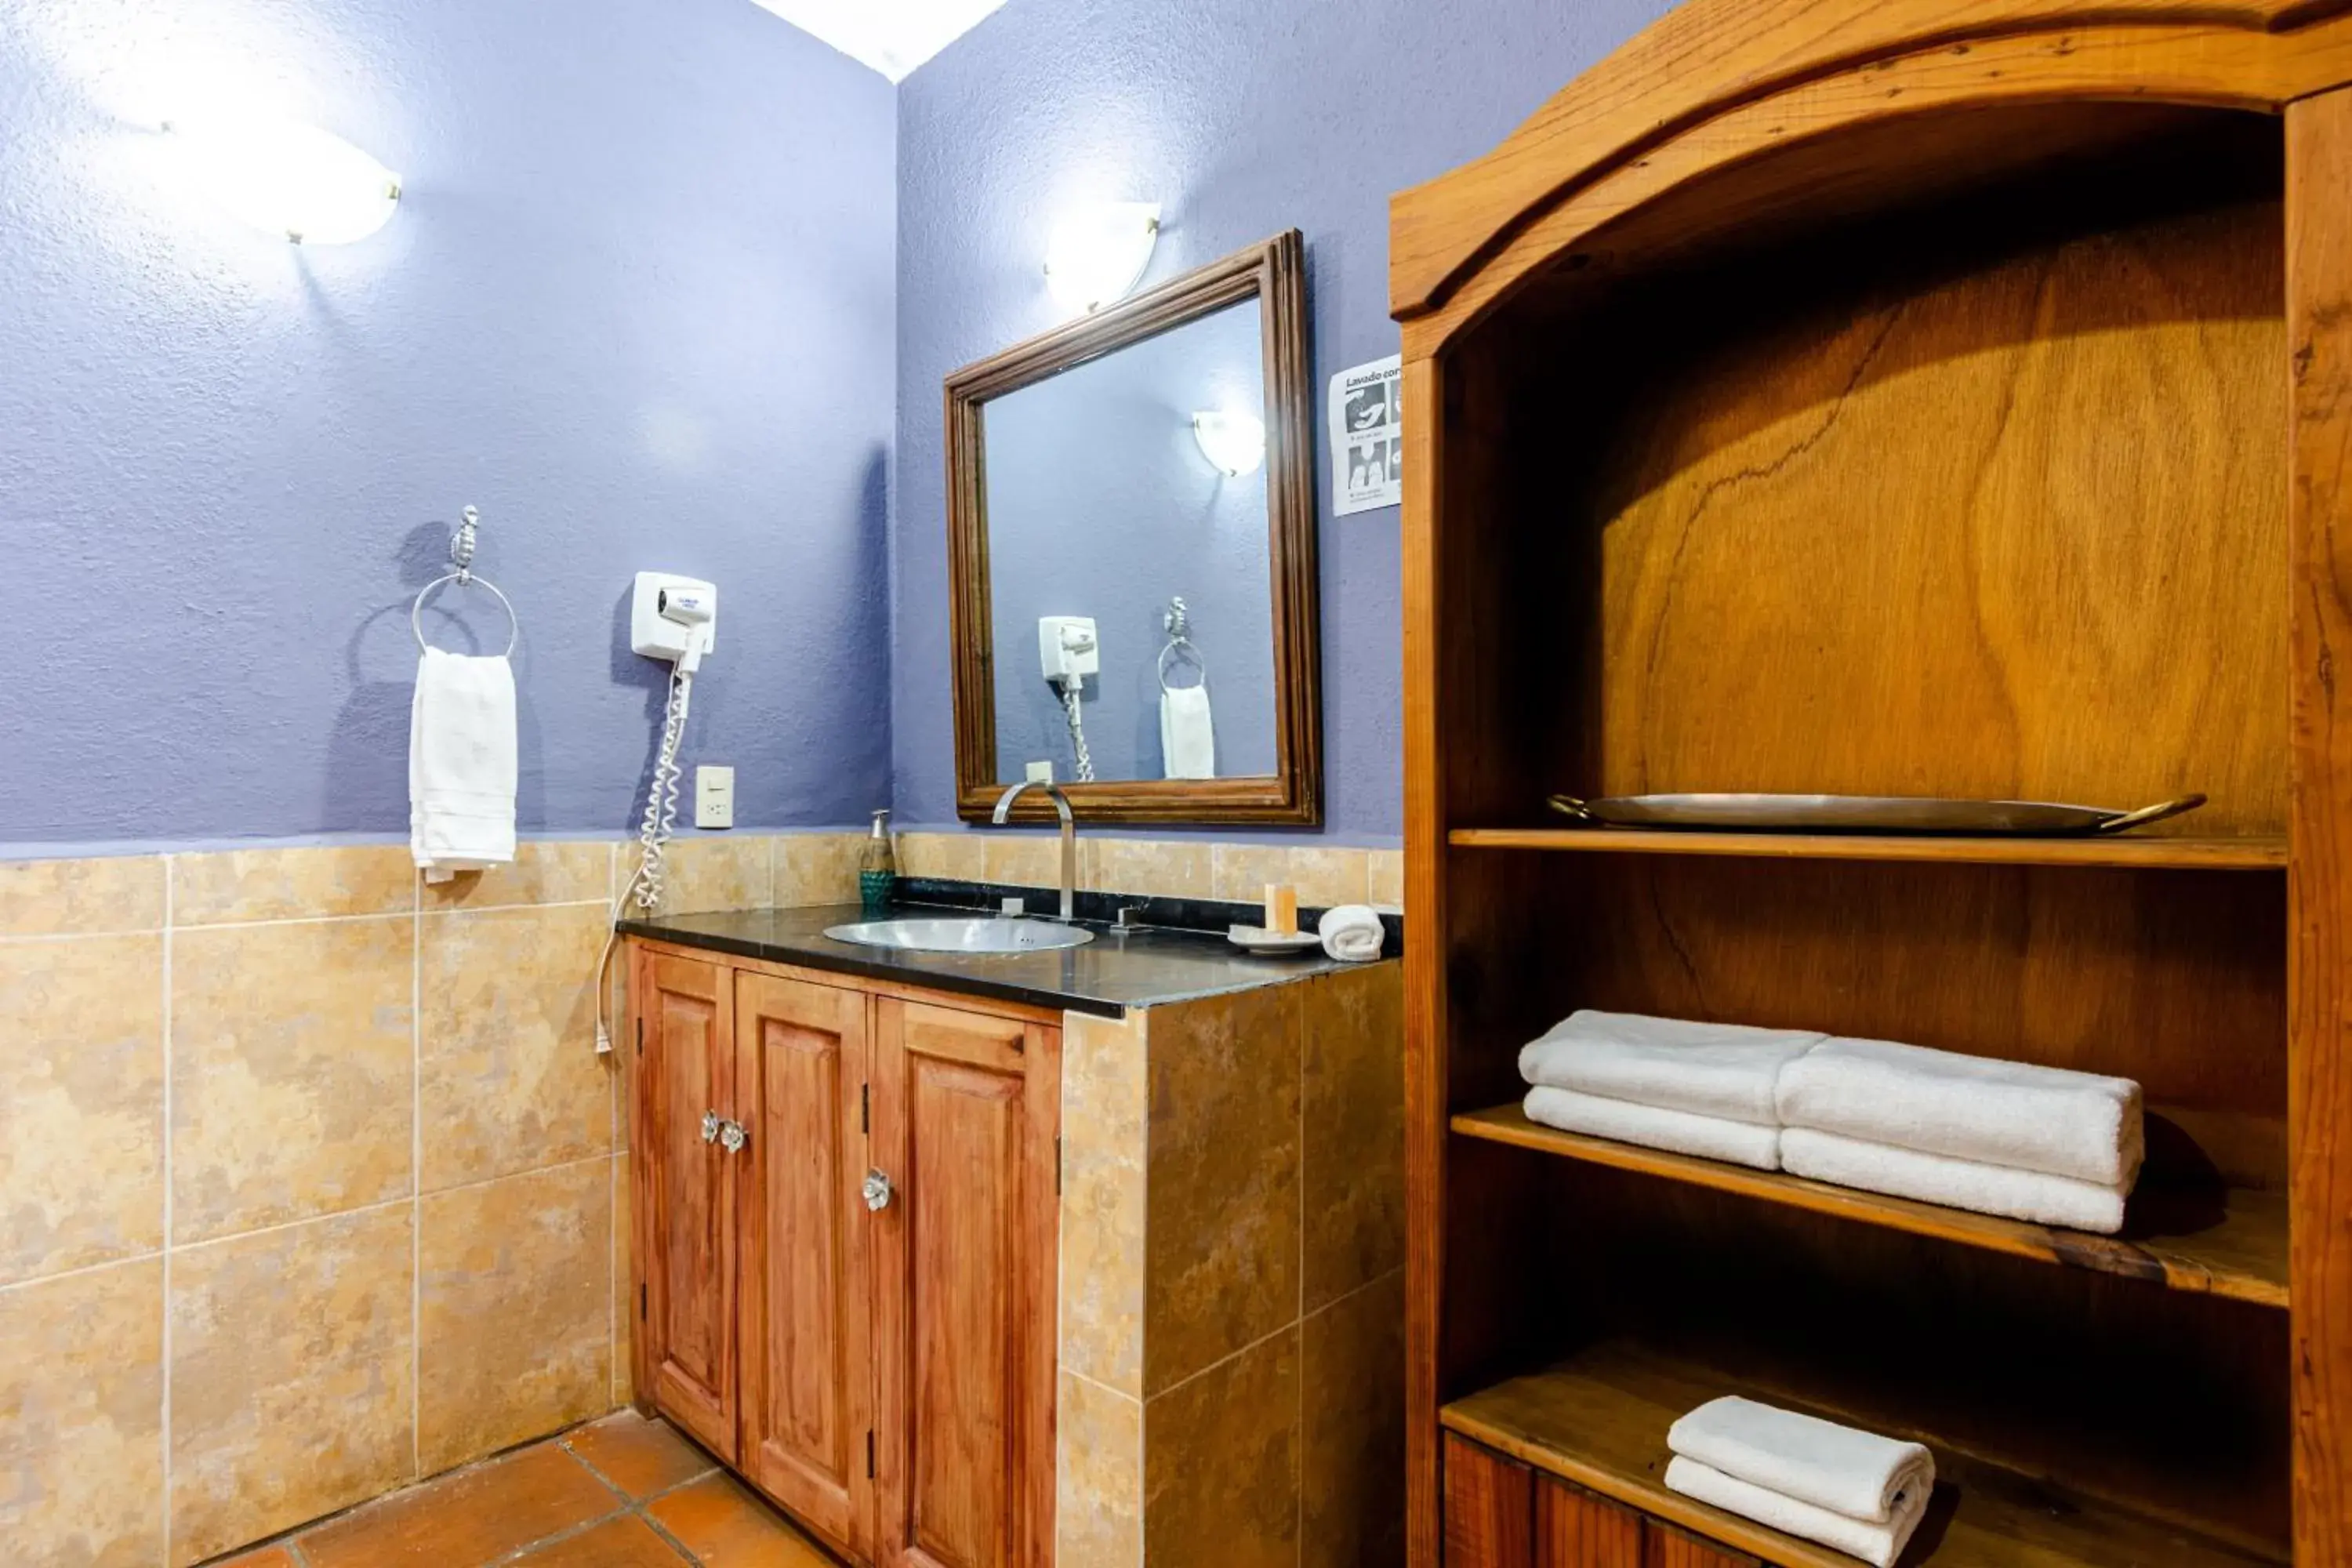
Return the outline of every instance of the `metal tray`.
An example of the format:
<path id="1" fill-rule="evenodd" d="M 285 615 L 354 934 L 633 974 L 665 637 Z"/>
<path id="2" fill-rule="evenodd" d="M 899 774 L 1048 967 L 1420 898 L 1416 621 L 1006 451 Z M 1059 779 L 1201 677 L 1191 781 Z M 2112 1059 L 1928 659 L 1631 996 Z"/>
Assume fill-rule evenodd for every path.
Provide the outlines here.
<path id="1" fill-rule="evenodd" d="M 2051 837 L 2111 835 L 2192 810 L 2205 803 L 2204 794 L 2192 795 L 2129 812 L 2055 803 L 1809 795 L 1728 794 L 1666 794 L 1586 800 L 1566 795 L 1552 795 L 1547 804 L 1561 814 L 1598 826 L 1732 831 Z"/>

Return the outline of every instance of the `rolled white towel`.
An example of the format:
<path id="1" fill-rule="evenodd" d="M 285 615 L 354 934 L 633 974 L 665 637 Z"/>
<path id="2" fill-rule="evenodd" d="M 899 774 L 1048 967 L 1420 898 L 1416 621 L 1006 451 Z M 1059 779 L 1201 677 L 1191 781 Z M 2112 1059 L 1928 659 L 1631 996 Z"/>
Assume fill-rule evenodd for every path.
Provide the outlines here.
<path id="1" fill-rule="evenodd" d="M 1751 1123 L 1703 1116 L 1669 1109 L 1617 1100 L 1548 1086 L 1536 1086 L 1527 1095 L 1523 1109 L 1531 1121 L 1570 1131 L 1771 1171 L 1780 1168 L 1780 1130 Z"/>
<path id="2" fill-rule="evenodd" d="M 1327 910 L 1318 921 L 1318 931 L 1327 954 L 1335 960 L 1355 963 L 1371 962 L 1381 957 L 1387 935 L 1378 912 L 1365 905 L 1344 905 Z"/>
<path id="3" fill-rule="evenodd" d="M 1783 1069 L 1825 1039 L 1820 1033 L 1696 1022 L 1580 1009 L 1519 1053 L 1520 1074 L 1530 1083 L 1763 1126 L 1779 1125 L 1775 1088 Z"/>
<path id="4" fill-rule="evenodd" d="M 1668 1489 L 1784 1532 L 1824 1544 L 1882 1568 L 1892 1568 L 1917 1525 L 1928 1500 L 1926 1489 L 1908 1499 L 1888 1521 L 1882 1523 L 1853 1519 L 1728 1476 L 1690 1458 L 1676 1456 L 1669 1463 L 1664 1479 Z"/>
<path id="5" fill-rule="evenodd" d="M 1782 1165 L 1792 1173 L 1829 1183 L 2042 1224 L 2112 1235 L 2122 1228 L 2128 1187 L 2098 1184 L 2041 1173 L 1980 1163 L 1853 1139 L 1808 1128 L 1789 1127 L 1780 1133 Z"/>
<path id="6" fill-rule="evenodd" d="M 1888 1523 L 1907 1498 L 1931 1489 L 1935 1473 L 1933 1456 L 1924 1446 L 1885 1436 L 1734 1395 L 1715 1399 L 1677 1419 L 1666 1436 L 1669 1450 L 1725 1474 L 1813 1506 L 1868 1522 Z"/>
<path id="7" fill-rule="evenodd" d="M 2105 1185 L 2129 1185 L 2136 1177 L 2145 1152 L 2141 1089 L 2133 1080 L 1947 1052 L 1887 1041 L 1837 1037 L 1827 1040 L 1780 1073 L 1777 1100 L 1780 1121 L 1881 1144 Z"/>

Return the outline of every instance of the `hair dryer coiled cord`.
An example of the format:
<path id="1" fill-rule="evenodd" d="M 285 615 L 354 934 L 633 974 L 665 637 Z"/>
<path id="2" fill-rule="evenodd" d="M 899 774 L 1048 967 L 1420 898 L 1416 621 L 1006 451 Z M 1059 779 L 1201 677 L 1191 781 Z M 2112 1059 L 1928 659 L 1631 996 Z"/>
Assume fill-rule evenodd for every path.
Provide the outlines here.
<path id="1" fill-rule="evenodd" d="M 1065 676 L 1057 680 L 1066 711 L 1074 751 L 1076 783 L 1095 783 L 1095 773 L 1087 740 L 1084 733 L 1081 703 L 1081 682 L 1078 678 Z"/>
<path id="2" fill-rule="evenodd" d="M 612 913 L 616 922 L 632 901 L 647 915 L 658 910 L 665 889 L 665 846 L 675 834 L 683 770 L 678 759 L 690 706 L 693 675 L 682 663 L 673 670 L 662 735 L 638 837 L 639 854 L 636 868 L 616 900 Z M 597 1049 L 601 1055 L 611 1052 L 609 968 L 619 934 L 610 931 L 597 968 Z"/>

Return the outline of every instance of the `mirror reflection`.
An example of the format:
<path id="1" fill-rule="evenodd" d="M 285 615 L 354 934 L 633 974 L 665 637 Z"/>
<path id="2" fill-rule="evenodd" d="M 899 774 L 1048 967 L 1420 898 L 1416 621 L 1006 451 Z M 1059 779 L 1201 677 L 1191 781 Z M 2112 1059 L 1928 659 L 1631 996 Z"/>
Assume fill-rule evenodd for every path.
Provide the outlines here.
<path id="1" fill-rule="evenodd" d="M 1252 777 L 1277 773 L 1277 709 L 1262 310 L 1250 298 L 985 402 L 985 499 L 998 778 L 1005 783 L 1045 775 L 1060 783 Z"/>

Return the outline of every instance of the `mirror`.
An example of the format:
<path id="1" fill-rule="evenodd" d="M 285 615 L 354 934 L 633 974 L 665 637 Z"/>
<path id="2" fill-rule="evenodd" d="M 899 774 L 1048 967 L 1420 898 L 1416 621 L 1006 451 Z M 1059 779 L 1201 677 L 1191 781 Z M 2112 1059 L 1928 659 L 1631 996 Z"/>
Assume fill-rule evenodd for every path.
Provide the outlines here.
<path id="1" fill-rule="evenodd" d="M 1316 824 L 1320 818 L 1319 724 L 1311 432 L 1304 330 L 1303 242 L 1294 231 L 1009 351 L 949 378 L 950 541 L 960 813 L 984 821 L 1005 787 L 1048 771 L 1087 821 Z M 1021 820 L 1051 815 L 1043 798 L 1024 798 Z"/>

